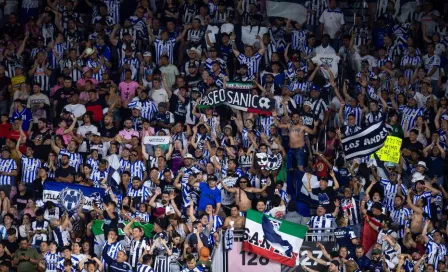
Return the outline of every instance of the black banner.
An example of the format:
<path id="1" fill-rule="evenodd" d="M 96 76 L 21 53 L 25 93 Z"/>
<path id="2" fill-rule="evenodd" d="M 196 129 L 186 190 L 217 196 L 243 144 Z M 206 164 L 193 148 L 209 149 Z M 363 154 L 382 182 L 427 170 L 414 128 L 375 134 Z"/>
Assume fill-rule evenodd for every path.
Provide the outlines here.
<path id="1" fill-rule="evenodd" d="M 275 100 L 267 97 L 262 97 L 257 95 L 253 95 L 249 92 L 245 91 L 225 89 L 220 89 L 211 92 L 203 96 L 198 106 L 200 108 L 205 108 L 217 106 L 223 104 L 230 106 L 239 110 L 263 114 L 269 114 L 275 107 Z"/>
<path id="2" fill-rule="evenodd" d="M 386 126 L 384 122 L 380 122 L 373 125 L 352 135 L 349 136 L 342 139 L 343 150 L 345 155 L 345 159 L 349 160 L 353 159 L 357 157 L 362 157 L 367 156 L 372 154 L 378 150 L 383 146 L 386 139 L 389 134 Z"/>

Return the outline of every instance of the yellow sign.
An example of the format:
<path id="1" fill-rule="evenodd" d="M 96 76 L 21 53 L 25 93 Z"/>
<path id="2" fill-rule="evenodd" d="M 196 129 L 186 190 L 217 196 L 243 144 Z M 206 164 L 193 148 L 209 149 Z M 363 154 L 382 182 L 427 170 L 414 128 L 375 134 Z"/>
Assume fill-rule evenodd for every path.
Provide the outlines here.
<path id="1" fill-rule="evenodd" d="M 399 163 L 402 140 L 401 138 L 392 136 L 387 136 L 384 146 L 379 150 L 376 153 L 378 157 L 379 157 L 381 161 L 388 162 Z"/>

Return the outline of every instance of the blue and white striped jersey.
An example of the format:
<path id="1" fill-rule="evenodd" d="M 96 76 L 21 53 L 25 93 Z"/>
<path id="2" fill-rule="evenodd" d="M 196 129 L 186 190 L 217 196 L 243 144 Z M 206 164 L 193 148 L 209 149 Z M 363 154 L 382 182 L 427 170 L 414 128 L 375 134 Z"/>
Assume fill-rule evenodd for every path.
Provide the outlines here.
<path id="1" fill-rule="evenodd" d="M 259 70 L 259 65 L 262 57 L 258 52 L 253 55 L 254 56 L 249 57 L 245 56 L 246 55 L 240 53 L 238 56 L 238 60 L 240 63 L 241 64 L 246 64 L 248 67 L 248 73 L 249 75 L 253 75 L 258 74 Z"/>
<path id="2" fill-rule="evenodd" d="M 348 116 L 349 114 L 353 114 L 355 118 L 355 122 L 357 126 L 361 126 L 362 120 L 362 109 L 360 105 L 359 104 L 355 107 L 351 107 L 351 106 L 346 104 L 344 108 L 344 124 L 348 125 L 347 124 L 346 120 L 348 120 Z"/>
<path id="3" fill-rule="evenodd" d="M 156 63 L 159 63 L 160 57 L 163 55 L 167 55 L 171 64 L 173 64 L 174 60 L 174 53 L 173 51 L 176 44 L 176 39 L 172 38 L 166 41 L 160 40 L 162 39 L 157 38 L 154 42 L 155 49 L 156 53 Z"/>
<path id="4" fill-rule="evenodd" d="M 125 171 L 127 170 L 125 169 L 130 169 L 130 160 L 126 160 L 122 158 L 120 158 L 120 167 L 119 172 L 122 173 Z"/>
<path id="5" fill-rule="evenodd" d="M 140 161 L 141 160 L 136 160 L 134 163 L 130 162 L 129 168 L 130 166 L 131 179 L 134 177 L 139 177 L 140 180 L 143 180 L 144 174 L 146 170 L 146 166 L 145 166 L 144 162 Z"/>
<path id="6" fill-rule="evenodd" d="M 294 30 L 291 30 L 291 48 L 294 50 L 299 51 L 306 43 L 306 38 L 309 33 L 310 33 L 308 30 L 304 29 L 299 29 L 301 30 L 296 29 L 292 29 Z"/>
<path id="7" fill-rule="evenodd" d="M 58 263 L 61 259 L 61 256 L 59 252 L 51 253 L 52 252 L 47 252 L 44 256 L 43 258 L 45 263 L 45 271 L 50 272 L 55 272 L 57 271 Z"/>
<path id="8" fill-rule="evenodd" d="M 0 172 L 11 173 L 18 168 L 16 163 L 15 160 L 14 160 L 10 158 L 8 159 L 0 158 Z M 8 175 L 0 174 L 0 185 L 11 185 L 11 181 L 13 180 L 13 177 Z"/>
<path id="9" fill-rule="evenodd" d="M 80 166 L 83 162 L 83 158 L 82 158 L 81 154 L 77 153 L 72 153 L 65 149 L 60 149 L 59 155 L 57 156 L 67 155 L 69 158 L 69 165 L 73 167 L 78 171 Z"/>
<path id="10" fill-rule="evenodd" d="M 407 191 L 405 185 L 401 184 L 400 188 L 399 188 L 397 183 L 393 184 L 387 179 L 381 178 L 380 183 L 382 185 L 384 192 L 383 204 L 385 207 L 387 211 L 392 211 L 394 208 L 394 199 L 398 192 L 398 190 L 401 190 L 402 196 L 406 196 Z"/>
<path id="11" fill-rule="evenodd" d="M 38 159 L 33 157 L 31 158 L 25 157 L 27 156 L 22 155 L 21 161 L 21 165 L 22 173 L 21 178 L 26 184 L 30 184 L 31 183 L 35 180 L 37 176 L 38 170 L 41 166 L 41 161 Z"/>
<path id="12" fill-rule="evenodd" d="M 128 191 L 127 194 L 129 196 L 133 198 L 134 199 L 139 198 L 140 199 L 139 203 L 143 203 L 147 201 L 151 195 L 150 190 L 147 186 L 143 186 L 142 184 L 142 186 L 136 189 L 135 188 L 131 186 Z M 134 200 L 135 203 L 136 201 Z"/>
<path id="13" fill-rule="evenodd" d="M 403 106 L 405 107 L 399 107 L 399 113 L 401 113 L 401 125 L 403 129 L 403 130 L 408 132 L 415 126 L 415 122 L 418 116 L 424 115 L 426 109 L 422 108 L 412 108 L 408 106 Z"/>
<path id="14" fill-rule="evenodd" d="M 412 213 L 408 208 L 403 207 L 399 209 L 392 208 L 392 210 L 390 210 L 390 217 L 394 223 L 395 223 L 400 226 L 404 226 L 403 227 L 397 231 L 398 236 L 399 240 L 404 238 L 404 227 L 406 223 L 406 219 L 407 220 L 411 219 Z"/>
<path id="15" fill-rule="evenodd" d="M 105 65 L 103 64 L 102 63 L 101 67 L 97 73 L 92 74 L 92 77 L 98 81 L 102 81 L 102 75 L 107 69 Z M 86 66 L 92 69 L 92 70 L 98 68 L 100 64 L 100 60 L 98 59 L 95 61 L 91 59 L 90 58 L 87 62 Z"/>
<path id="16" fill-rule="evenodd" d="M 400 64 L 403 69 L 404 67 L 404 76 L 408 79 L 409 83 L 414 73 L 415 67 L 421 66 L 422 62 L 422 61 L 419 55 L 411 56 L 408 54 L 407 54 L 403 56 Z"/>
<path id="17" fill-rule="evenodd" d="M 105 177 L 107 180 L 108 175 L 108 171 L 101 171 L 97 169 L 91 173 L 91 178 L 93 182 L 93 186 L 96 188 L 100 188 L 101 182 Z"/>
<path id="18" fill-rule="evenodd" d="M 153 268 L 151 266 L 142 264 L 139 263 L 138 265 L 137 272 L 154 272 Z"/>

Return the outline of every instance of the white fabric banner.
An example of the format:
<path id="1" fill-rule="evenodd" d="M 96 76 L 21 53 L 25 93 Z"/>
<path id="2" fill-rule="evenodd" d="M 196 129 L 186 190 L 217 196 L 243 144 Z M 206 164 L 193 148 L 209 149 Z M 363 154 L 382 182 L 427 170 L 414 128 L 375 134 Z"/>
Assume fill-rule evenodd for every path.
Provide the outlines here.
<path id="1" fill-rule="evenodd" d="M 170 141 L 170 137 L 168 136 L 145 136 L 144 139 L 144 144 L 155 145 L 164 144 L 168 144 Z"/>

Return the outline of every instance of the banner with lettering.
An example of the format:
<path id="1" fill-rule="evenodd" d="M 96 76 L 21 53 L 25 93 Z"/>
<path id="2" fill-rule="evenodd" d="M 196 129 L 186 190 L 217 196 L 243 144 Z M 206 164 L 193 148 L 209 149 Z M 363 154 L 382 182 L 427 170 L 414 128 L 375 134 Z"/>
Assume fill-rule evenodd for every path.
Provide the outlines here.
<path id="1" fill-rule="evenodd" d="M 43 203 L 50 201 L 58 205 L 62 202 L 66 203 L 67 206 L 74 206 L 83 199 L 79 199 L 79 194 L 74 193 L 72 194 L 65 194 L 63 199 L 61 201 L 61 192 L 69 190 L 73 192 L 81 191 L 84 198 L 85 202 L 83 206 L 83 210 L 93 210 L 93 203 L 95 203 L 98 207 L 105 195 L 105 190 L 101 188 L 96 188 L 79 185 L 75 184 L 60 182 L 52 182 L 46 181 L 43 185 Z"/>
<path id="2" fill-rule="evenodd" d="M 270 115 L 272 111 L 275 107 L 275 100 L 267 97 L 262 97 L 257 95 L 253 95 L 249 92 L 245 91 L 225 89 L 220 89 L 211 92 L 203 96 L 198 106 L 200 108 L 204 108 L 213 107 L 224 104 L 236 109 L 253 113 L 268 115 Z"/>
<path id="3" fill-rule="evenodd" d="M 350 160 L 359 157 L 363 157 L 368 156 L 374 153 L 381 148 L 382 148 L 388 135 L 388 130 L 384 122 L 380 122 L 373 125 L 352 135 L 349 136 L 342 139 L 343 150 L 345 155 L 345 160 Z"/>
<path id="4" fill-rule="evenodd" d="M 144 139 L 144 144 L 147 145 L 147 144 L 152 145 L 168 144 L 170 140 L 170 137 L 168 136 L 145 136 Z"/>
<path id="5" fill-rule="evenodd" d="M 381 161 L 388 162 L 399 163 L 400 157 L 400 152 L 402 143 L 402 139 L 398 137 L 392 136 L 387 136 L 386 140 L 383 147 L 376 152 L 377 155 Z"/>

